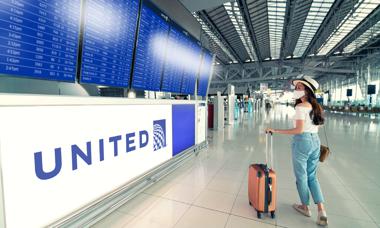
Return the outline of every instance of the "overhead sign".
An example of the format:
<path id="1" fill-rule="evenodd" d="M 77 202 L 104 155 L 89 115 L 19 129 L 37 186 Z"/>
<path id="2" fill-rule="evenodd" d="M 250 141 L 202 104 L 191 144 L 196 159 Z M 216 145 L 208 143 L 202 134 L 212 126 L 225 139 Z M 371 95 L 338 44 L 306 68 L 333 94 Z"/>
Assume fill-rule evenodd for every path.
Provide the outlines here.
<path id="1" fill-rule="evenodd" d="M 260 91 L 263 92 L 267 91 L 268 89 L 268 83 L 260 83 Z"/>

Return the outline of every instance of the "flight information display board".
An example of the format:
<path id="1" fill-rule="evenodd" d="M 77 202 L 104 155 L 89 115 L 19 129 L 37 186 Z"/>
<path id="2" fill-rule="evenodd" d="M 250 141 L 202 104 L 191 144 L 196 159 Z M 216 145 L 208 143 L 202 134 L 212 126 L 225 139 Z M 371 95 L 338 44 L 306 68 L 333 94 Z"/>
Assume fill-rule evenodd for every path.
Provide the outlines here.
<path id="1" fill-rule="evenodd" d="M 132 87 L 136 89 L 156 91 L 160 91 L 161 77 L 163 70 L 166 50 L 168 31 L 169 33 L 169 25 L 167 22 L 168 18 L 164 15 L 151 4 L 144 2 L 141 12 L 139 30 L 136 51 L 133 75 L 132 80 Z"/>
<path id="2" fill-rule="evenodd" d="M 0 0 L 0 74 L 51 80 L 75 82 L 79 34 L 81 0 L 35 0 L 31 1 L 13 0 Z"/>
<path id="3" fill-rule="evenodd" d="M 188 55 L 184 69 L 182 79 L 181 93 L 186 94 L 194 95 L 196 80 L 199 70 L 201 62 L 201 44 L 198 42 L 194 40 L 189 38 L 187 41 L 186 46 L 186 50 L 188 50 Z"/>
<path id="4" fill-rule="evenodd" d="M 186 64 L 186 42 L 188 38 L 184 35 L 182 30 L 178 29 L 172 25 L 170 29 L 168 40 L 167 51 L 166 56 L 163 76 L 161 90 L 167 92 L 172 92 L 179 93 L 181 92 L 182 76 L 183 76 L 184 64 Z"/>
<path id="5" fill-rule="evenodd" d="M 85 16 L 81 73 L 81 82 L 86 83 L 97 84 L 118 87 L 128 87 L 129 85 L 135 37 L 139 6 L 139 0 L 130 0 L 126 1 L 120 0 L 87 0 L 85 8 Z"/>
<path id="6" fill-rule="evenodd" d="M 211 53 L 205 50 L 203 56 L 203 58 L 200 72 L 199 76 L 198 85 L 198 89 L 197 94 L 200 96 L 206 96 L 209 83 L 210 75 L 211 74 L 213 57 Z"/>

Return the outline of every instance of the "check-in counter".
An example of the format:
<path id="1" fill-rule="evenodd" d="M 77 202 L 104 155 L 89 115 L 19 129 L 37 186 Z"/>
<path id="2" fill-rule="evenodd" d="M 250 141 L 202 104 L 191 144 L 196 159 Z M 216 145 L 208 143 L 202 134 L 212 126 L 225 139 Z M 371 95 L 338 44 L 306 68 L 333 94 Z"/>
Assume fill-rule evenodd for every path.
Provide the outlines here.
<path id="1" fill-rule="evenodd" d="M 16 95 L 0 94 L 0 210 L 1 214 L 0 227 L 43 227 L 69 220 L 84 211 L 94 207 L 105 199 L 112 198 L 115 193 L 133 181 L 143 178 L 150 178 L 145 175 L 152 172 L 158 167 L 165 165 L 186 151 L 193 150 L 206 141 L 206 109 L 205 102 L 199 101 L 155 100 L 115 98 L 51 96 L 29 95 Z"/>

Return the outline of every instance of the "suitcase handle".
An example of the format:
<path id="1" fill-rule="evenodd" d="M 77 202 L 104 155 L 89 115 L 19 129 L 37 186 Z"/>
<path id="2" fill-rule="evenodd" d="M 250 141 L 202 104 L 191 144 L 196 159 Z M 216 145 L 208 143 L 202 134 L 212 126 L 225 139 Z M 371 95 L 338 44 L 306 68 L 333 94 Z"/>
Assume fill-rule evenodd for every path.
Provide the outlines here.
<path id="1" fill-rule="evenodd" d="M 266 151 L 265 149 L 266 157 L 266 163 L 269 169 L 271 166 L 272 170 L 274 166 L 273 159 L 273 132 L 269 131 L 267 132 L 266 133 Z M 268 134 L 270 134 L 270 150 L 269 152 L 268 143 L 269 139 Z M 270 167 L 268 164 L 268 152 L 270 155 Z"/>

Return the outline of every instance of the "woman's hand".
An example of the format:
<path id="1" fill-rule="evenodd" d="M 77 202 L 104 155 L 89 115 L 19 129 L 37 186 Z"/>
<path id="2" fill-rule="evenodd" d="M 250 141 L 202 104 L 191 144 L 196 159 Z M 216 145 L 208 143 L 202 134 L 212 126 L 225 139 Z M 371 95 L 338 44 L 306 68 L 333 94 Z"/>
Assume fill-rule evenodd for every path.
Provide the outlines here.
<path id="1" fill-rule="evenodd" d="M 275 129 L 269 128 L 268 127 L 265 131 L 265 133 L 275 133 Z"/>

